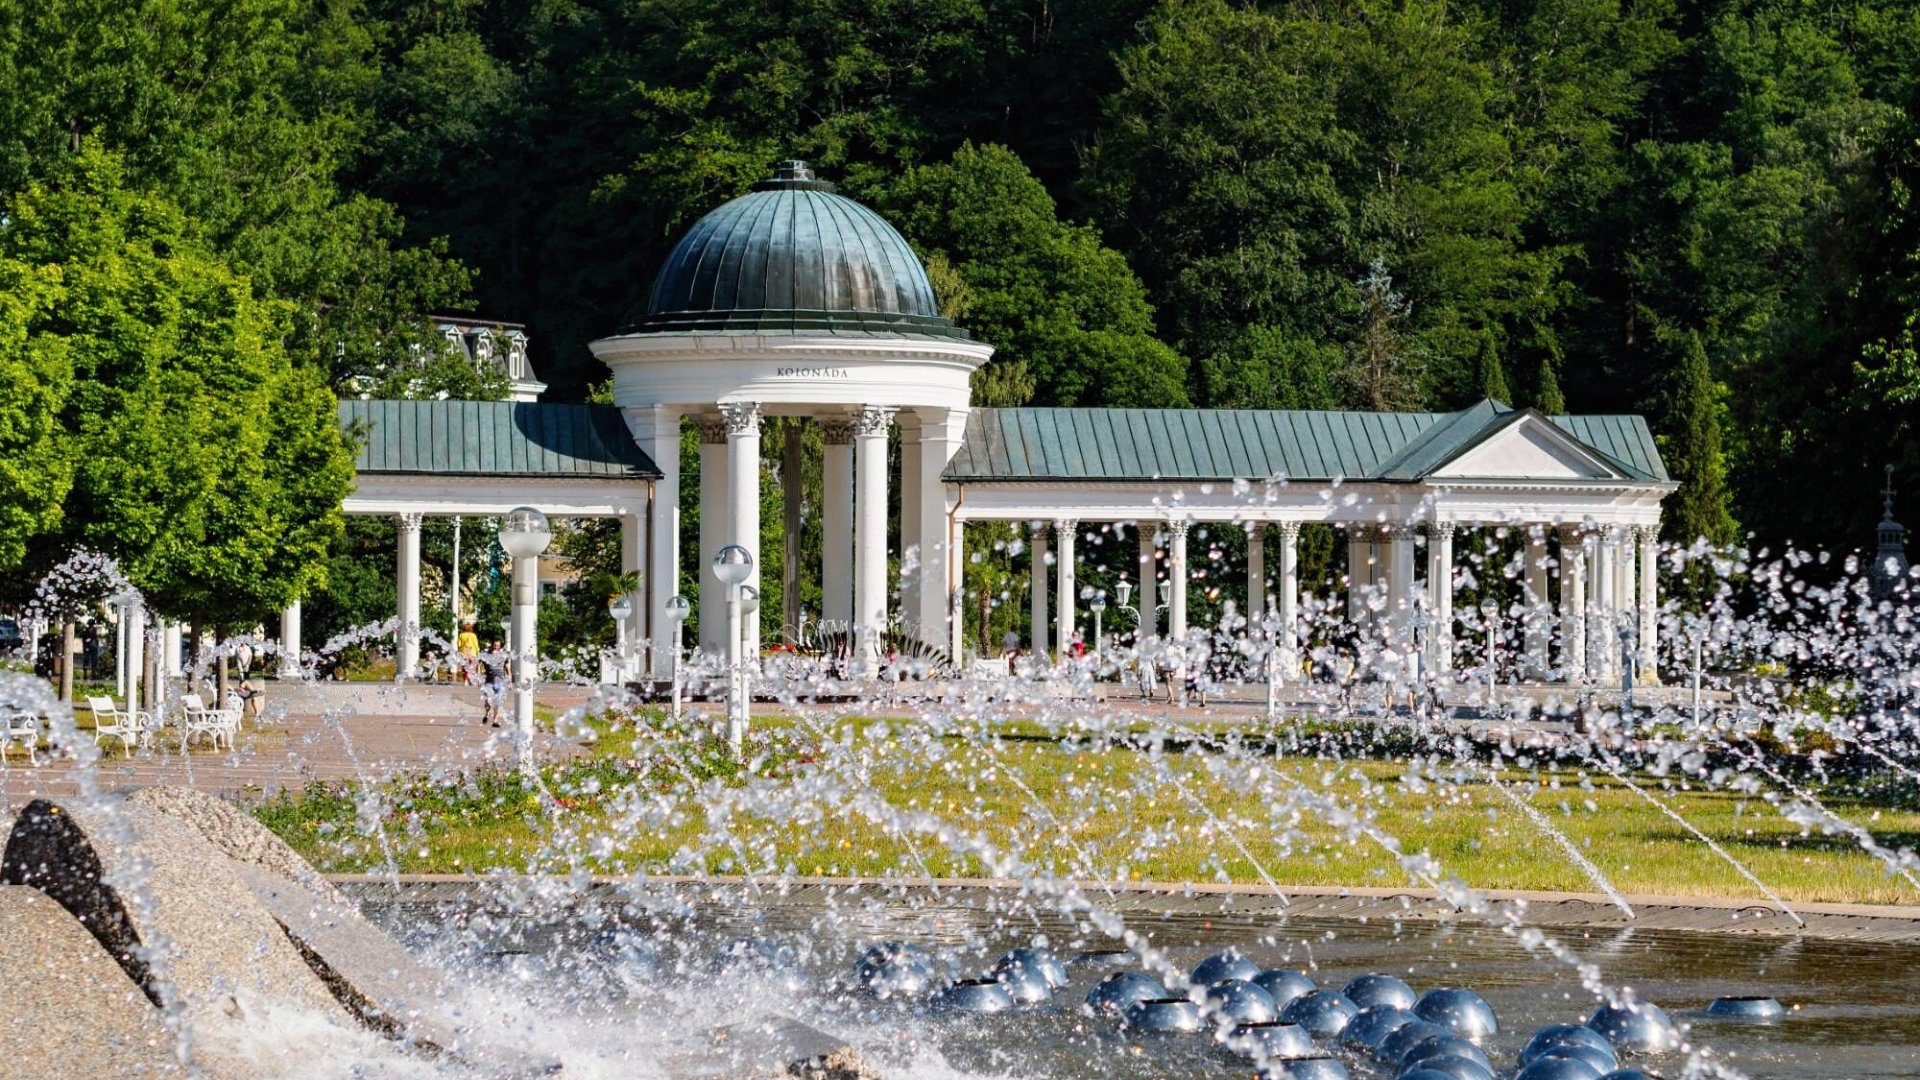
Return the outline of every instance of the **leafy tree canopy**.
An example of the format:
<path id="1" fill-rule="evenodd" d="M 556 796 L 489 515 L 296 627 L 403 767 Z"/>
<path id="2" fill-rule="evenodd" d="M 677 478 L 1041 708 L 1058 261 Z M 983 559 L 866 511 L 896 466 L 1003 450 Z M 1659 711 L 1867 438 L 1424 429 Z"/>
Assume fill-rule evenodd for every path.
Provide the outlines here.
<path id="1" fill-rule="evenodd" d="M 283 340 L 294 309 L 285 302 L 257 298 L 249 284 L 206 248 L 199 225 L 162 197 L 131 189 L 119 160 L 83 147 L 46 182 L 34 181 L 6 204 L 0 259 L 60 277 L 62 301 L 35 314 L 28 338 L 65 351 L 76 379 L 59 417 L 75 472 L 60 531 L 35 545 L 50 556 L 83 546 L 111 555 L 162 614 L 229 627 L 251 623 L 301 597 L 318 582 L 328 543 L 341 527 L 341 502 L 351 485 L 353 461 L 322 374 L 292 361 Z"/>

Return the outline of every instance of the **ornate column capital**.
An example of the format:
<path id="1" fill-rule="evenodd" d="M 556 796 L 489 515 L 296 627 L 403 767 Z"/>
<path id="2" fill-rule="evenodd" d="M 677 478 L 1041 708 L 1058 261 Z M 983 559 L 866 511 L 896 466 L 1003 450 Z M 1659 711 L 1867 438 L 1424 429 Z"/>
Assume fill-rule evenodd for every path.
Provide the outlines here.
<path id="1" fill-rule="evenodd" d="M 1386 524 L 1380 527 L 1381 533 L 1390 540 L 1403 540 L 1413 537 L 1418 530 L 1415 525 L 1405 522 L 1395 522 Z"/>
<path id="2" fill-rule="evenodd" d="M 1430 522 L 1426 527 L 1430 540 L 1445 540 L 1450 541 L 1455 535 L 1457 528 L 1456 523 L 1451 521 Z"/>
<path id="3" fill-rule="evenodd" d="M 696 420 L 700 442 L 704 444 L 724 444 L 727 438 L 727 424 L 723 417 L 708 415 L 700 415 Z"/>
<path id="4" fill-rule="evenodd" d="M 1603 541 L 1612 544 L 1618 544 L 1627 532 L 1627 527 L 1616 523 L 1602 526 L 1600 530 Z"/>
<path id="5" fill-rule="evenodd" d="M 1294 521 L 1287 521 L 1279 523 L 1279 531 L 1283 542 L 1290 544 L 1297 542 L 1301 527 L 1301 523 Z"/>
<path id="6" fill-rule="evenodd" d="M 761 428 L 761 404 L 757 402 L 735 402 L 719 404 L 722 420 L 728 436 L 748 436 L 759 435 Z"/>
<path id="7" fill-rule="evenodd" d="M 845 415 L 835 415 L 816 417 L 815 421 L 822 433 L 824 441 L 827 445 L 849 445 L 853 442 L 854 432 L 854 421 Z"/>
<path id="8" fill-rule="evenodd" d="M 396 515 L 397 528 L 404 533 L 416 533 L 421 530 L 425 514 L 417 512 L 405 512 Z"/>
<path id="9" fill-rule="evenodd" d="M 861 436 L 884 436 L 898 410 L 894 407 L 876 406 L 869 405 L 862 407 L 854 422 L 857 433 Z"/>
<path id="10" fill-rule="evenodd" d="M 1180 519 L 1168 523 L 1166 527 L 1172 537 L 1185 539 L 1188 535 L 1191 523 L 1188 519 Z"/>
<path id="11" fill-rule="evenodd" d="M 1578 545 L 1584 543 L 1589 531 L 1584 524 L 1564 524 L 1557 527 L 1557 531 L 1563 545 Z"/>
<path id="12" fill-rule="evenodd" d="M 1079 520 L 1074 518 L 1063 518 L 1055 521 L 1054 525 L 1057 535 L 1064 540 L 1070 540 L 1074 539 L 1080 524 Z"/>

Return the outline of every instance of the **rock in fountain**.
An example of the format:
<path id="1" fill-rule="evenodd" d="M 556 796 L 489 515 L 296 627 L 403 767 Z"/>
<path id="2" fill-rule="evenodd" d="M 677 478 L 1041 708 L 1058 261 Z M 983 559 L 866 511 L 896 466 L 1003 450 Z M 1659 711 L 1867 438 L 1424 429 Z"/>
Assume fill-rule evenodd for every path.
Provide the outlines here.
<path id="1" fill-rule="evenodd" d="M 15 1080 L 62 1080 L 75 1076 L 185 1075 L 174 1053 L 175 1039 L 141 989 L 78 921 L 36 888 L 0 885 L 0 984 L 6 985 L 10 1022 L 0 1024 L 0 1052 Z"/>
<path id="2" fill-rule="evenodd" d="M 1212 1013 L 1239 1024 L 1253 1024 L 1276 1020 L 1278 1011 L 1271 995 L 1253 982 L 1237 979 L 1225 979 L 1210 985 L 1205 992 L 1205 1002 Z"/>
<path id="3" fill-rule="evenodd" d="M 1283 1008 L 1297 998 L 1317 989 L 1316 982 L 1301 972 L 1286 969 L 1269 969 L 1262 972 L 1251 980 L 1256 985 L 1267 991 L 1273 999 L 1277 1008 Z"/>
<path id="4" fill-rule="evenodd" d="M 559 1067 L 511 1046 L 494 1015 L 468 1009 L 456 988 L 365 919 L 356 907 L 260 825 L 210 795 L 186 790 L 152 790 L 121 800 L 74 806 L 42 800 L 30 804 L 12 824 L 0 868 L 0 977 L 13 992 L 0 1046 L 20 1031 L 37 1044 L 7 1058 L 10 1076 L 197 1075 L 211 1080 L 320 1074 L 372 1066 L 424 1052 L 459 1073 L 507 1078 L 550 1074 Z M 843 1042 L 780 1017 L 721 1034 L 728 1077 L 786 1075 L 865 1080 L 875 1076 Z M 713 1075 L 704 1061 L 678 1063 L 684 1075 Z"/>
<path id="5" fill-rule="evenodd" d="M 1337 1038 L 1359 1010 L 1343 993 L 1327 990 L 1317 990 L 1292 1001 L 1281 1013 L 1280 1019 L 1299 1024 L 1318 1038 Z"/>
<path id="6" fill-rule="evenodd" d="M 1110 1015 L 1122 1015 L 1131 1004 L 1138 1001 L 1169 996 L 1165 988 L 1157 981 L 1139 972 L 1121 971 L 1109 975 L 1088 992 L 1085 1005 L 1097 1014 Z"/>
<path id="7" fill-rule="evenodd" d="M 1665 1011 L 1653 1003 L 1627 999 L 1618 1004 L 1603 1004 L 1588 1018 L 1587 1025 L 1610 1042 L 1615 1050 L 1639 1053 L 1659 1053 L 1676 1049 L 1680 1043 L 1680 1034 Z"/>
<path id="8" fill-rule="evenodd" d="M 1405 981 L 1393 976 L 1375 973 L 1358 976 L 1350 980 L 1341 992 L 1358 1007 L 1362 1009 L 1383 1005 L 1412 1010 L 1418 998 L 1416 993 Z"/>
<path id="9" fill-rule="evenodd" d="M 1412 1010 L 1420 1018 L 1440 1025 L 1467 1039 L 1481 1041 L 1498 1033 L 1498 1023 L 1493 1009 L 1480 995 L 1471 990 L 1456 988 L 1430 990 L 1413 1005 Z"/>

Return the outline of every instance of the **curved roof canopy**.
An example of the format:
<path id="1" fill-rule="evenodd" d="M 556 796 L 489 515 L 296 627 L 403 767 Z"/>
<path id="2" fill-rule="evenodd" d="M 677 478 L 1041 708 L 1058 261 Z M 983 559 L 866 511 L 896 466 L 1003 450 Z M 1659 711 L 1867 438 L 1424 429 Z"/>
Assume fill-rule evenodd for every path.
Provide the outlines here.
<path id="1" fill-rule="evenodd" d="M 968 335 L 940 315 L 926 271 L 904 238 L 873 210 L 835 193 L 834 185 L 817 179 L 804 161 L 787 161 L 750 193 L 725 203 L 695 223 L 673 248 L 656 279 L 645 314 L 621 330 L 621 334 L 678 333 L 706 331 L 882 334 L 967 339 Z"/>

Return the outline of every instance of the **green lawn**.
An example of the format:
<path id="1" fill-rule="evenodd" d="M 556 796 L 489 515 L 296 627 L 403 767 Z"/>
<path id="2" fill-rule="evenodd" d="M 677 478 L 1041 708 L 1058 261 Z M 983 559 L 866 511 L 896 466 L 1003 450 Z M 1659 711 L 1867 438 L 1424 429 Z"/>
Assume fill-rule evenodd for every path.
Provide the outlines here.
<path id="1" fill-rule="evenodd" d="M 586 757 L 545 770 L 543 798 L 509 772 L 490 772 L 389 783 L 372 798 L 348 785 L 319 786 L 256 806 L 259 816 L 324 870 L 366 870 L 382 865 L 388 849 L 402 872 L 450 872 L 491 869 L 876 875 L 1000 876 L 1016 864 L 1078 879 L 1402 886 L 1410 879 L 1383 839 L 1438 860 L 1439 871 L 1477 887 L 1596 891 L 1596 885 L 1515 799 L 1533 808 L 1625 893 L 1758 898 L 1760 891 L 1678 823 L 1620 781 L 1570 768 L 1500 771 L 1469 763 L 1162 752 L 1093 739 L 1010 737 L 1008 728 L 935 738 L 905 738 L 865 722 L 840 722 L 831 732 L 777 720 L 756 723 L 750 770 L 741 770 L 705 732 L 608 730 Z M 1806 833 L 1764 797 L 1639 776 L 1634 781 L 1721 845 L 1769 887 L 1791 900 L 1920 903 L 1920 892 L 1848 837 Z M 1825 805 L 1894 850 L 1920 843 L 1920 813 L 1834 796 Z"/>

